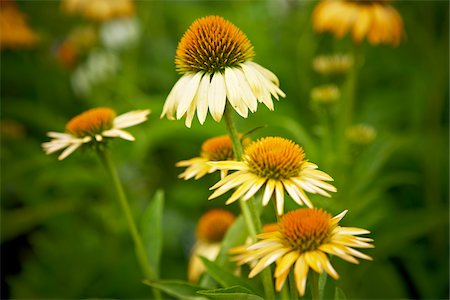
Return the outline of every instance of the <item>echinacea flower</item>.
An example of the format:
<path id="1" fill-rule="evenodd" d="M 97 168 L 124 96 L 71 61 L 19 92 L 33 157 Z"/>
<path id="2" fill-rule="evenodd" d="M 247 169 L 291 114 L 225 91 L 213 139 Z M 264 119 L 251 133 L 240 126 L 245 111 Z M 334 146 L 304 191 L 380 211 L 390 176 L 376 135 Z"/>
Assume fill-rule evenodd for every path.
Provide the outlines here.
<path id="1" fill-rule="evenodd" d="M 318 32 L 332 32 L 336 37 L 341 38 L 348 32 L 352 32 L 352 38 L 355 43 L 361 43 L 365 37 L 372 45 L 383 44 L 390 44 L 396 46 L 399 44 L 403 35 L 403 23 L 402 18 L 395 8 L 390 5 L 388 0 L 322 0 L 316 7 L 313 13 L 314 30 Z"/>
<path id="2" fill-rule="evenodd" d="M 205 257 L 210 260 L 216 260 L 221 248 L 221 243 L 228 229 L 235 221 L 235 216 L 228 211 L 221 209 L 212 209 L 204 214 L 197 223 L 196 233 L 197 241 L 192 249 L 188 269 L 188 280 L 191 282 L 196 283 L 201 275 L 206 270 L 199 256 Z"/>
<path id="3" fill-rule="evenodd" d="M 79 14 L 91 20 L 101 22 L 113 19 L 131 16 L 135 14 L 135 8 L 133 0 L 64 0 L 61 5 L 63 11 L 69 14 Z"/>
<path id="4" fill-rule="evenodd" d="M 275 261 L 276 265 L 274 274 L 276 291 L 281 290 L 293 266 L 296 288 L 300 296 L 304 295 L 308 272 L 310 268 L 318 273 L 325 272 L 333 278 L 338 279 L 338 274 L 331 264 L 328 255 L 334 255 L 349 262 L 359 264 L 357 258 L 372 260 L 371 257 L 352 248 L 373 248 L 372 239 L 357 236 L 370 233 L 368 230 L 351 227 L 341 227 L 337 225 L 347 212 L 347 210 L 334 217 L 320 209 L 302 208 L 283 215 L 278 225 L 278 231 L 260 234 L 256 237 L 261 240 L 247 247 L 237 247 L 229 251 L 236 256 L 232 259 L 240 265 L 247 263 L 256 263 L 249 274 L 250 279 L 255 276 Z"/>
<path id="5" fill-rule="evenodd" d="M 230 22 L 219 16 L 208 16 L 196 20 L 185 33 L 178 45 L 175 62 L 178 72 L 183 75 L 174 86 L 168 96 L 162 111 L 161 117 L 167 115 L 168 119 L 179 119 L 186 116 L 185 125 L 190 128 L 196 111 L 199 122 L 203 124 L 209 111 L 215 121 L 220 122 L 226 106 L 227 100 L 238 113 L 245 118 L 248 116 L 248 110 L 255 113 L 259 101 L 264 103 L 270 110 L 274 110 L 272 96 L 278 100 L 280 96 L 285 97 L 284 93 L 279 89 L 279 79 L 271 72 L 251 60 L 255 54 L 252 45 L 244 33 Z"/>
<path id="6" fill-rule="evenodd" d="M 210 162 L 209 164 L 219 169 L 234 170 L 238 171 L 228 175 L 217 183 L 210 189 L 216 189 L 209 199 L 215 198 L 225 193 L 234 187 L 238 187 L 236 190 L 226 202 L 227 205 L 241 198 L 246 201 L 265 185 L 264 195 L 262 201 L 263 206 L 267 205 L 271 198 L 273 193 L 275 193 L 277 211 L 279 215 L 283 214 L 284 206 L 284 190 L 300 205 L 306 204 L 309 208 L 313 206 L 305 191 L 313 194 L 317 193 L 330 198 L 330 194 L 326 191 L 336 192 L 336 188 L 330 184 L 323 181 L 333 181 L 329 175 L 317 169 L 318 166 L 306 160 L 304 152 L 300 146 L 289 140 L 279 137 L 267 137 L 258 140 L 249 145 L 245 150 L 242 161 L 234 161 Z"/>
<path id="7" fill-rule="evenodd" d="M 235 159 L 232 142 L 228 135 L 209 138 L 202 144 L 200 156 L 188 160 L 184 160 L 176 163 L 176 167 L 188 167 L 185 171 L 179 175 L 179 178 L 183 178 L 187 180 L 193 177 L 197 180 L 207 174 L 212 173 L 218 170 L 216 167 L 210 165 L 209 162 L 214 161 L 220 161 L 233 160 Z M 245 148 L 249 143 L 251 139 L 245 138 L 242 141 L 242 146 Z M 222 178 L 226 176 L 227 172 L 226 170 L 221 170 L 221 176 Z"/>
<path id="8" fill-rule="evenodd" d="M 1 1 L 0 18 L 0 48 L 2 49 L 9 48 L 13 49 L 22 48 L 28 48 L 33 47 L 37 43 L 38 39 L 37 35 L 28 25 L 26 21 L 26 17 L 23 13 L 19 11 L 14 1 Z"/>
<path id="9" fill-rule="evenodd" d="M 130 141 L 134 141 L 134 137 L 128 132 L 122 129 L 142 123 L 147 120 L 150 110 L 139 110 L 133 111 L 117 116 L 115 111 L 110 108 L 104 107 L 99 107 L 88 110 L 76 116 L 67 123 L 65 133 L 53 132 L 48 132 L 47 136 L 54 138 L 49 142 L 43 143 L 42 146 L 47 155 L 65 149 L 57 159 L 62 160 L 83 145 L 94 143 L 101 143 L 109 139 L 118 137 Z"/>

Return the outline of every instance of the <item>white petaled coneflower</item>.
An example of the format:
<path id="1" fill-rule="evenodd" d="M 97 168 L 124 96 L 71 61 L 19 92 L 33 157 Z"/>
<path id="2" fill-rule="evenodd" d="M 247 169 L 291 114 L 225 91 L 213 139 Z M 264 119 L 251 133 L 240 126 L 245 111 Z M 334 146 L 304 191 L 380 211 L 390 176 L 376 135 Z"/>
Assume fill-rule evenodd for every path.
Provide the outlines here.
<path id="1" fill-rule="evenodd" d="M 179 178 L 183 178 L 186 180 L 193 178 L 197 180 L 207 174 L 212 173 L 218 170 L 216 167 L 210 165 L 209 162 L 216 161 L 235 160 L 232 143 L 228 135 L 209 138 L 202 144 L 200 156 L 187 160 L 181 161 L 175 164 L 178 167 L 188 167 L 185 171 L 179 175 Z M 250 140 L 249 138 L 244 138 L 241 145 L 245 148 L 249 144 Z M 226 176 L 227 172 L 226 170 L 221 170 L 221 177 Z"/>
<path id="2" fill-rule="evenodd" d="M 309 208 L 313 206 L 305 191 L 314 194 L 318 193 L 324 196 L 331 197 L 327 191 L 335 192 L 336 188 L 330 184 L 323 181 L 333 181 L 329 175 L 317 169 L 316 165 L 307 161 L 302 147 L 287 139 L 279 137 L 267 137 L 258 140 L 249 145 L 244 151 L 242 161 L 234 161 L 210 162 L 209 164 L 221 170 L 238 170 L 228 175 L 210 189 L 216 189 L 209 199 L 215 198 L 238 186 L 236 190 L 226 202 L 227 205 L 241 198 L 246 201 L 265 185 L 262 203 L 265 207 L 271 198 L 273 193 L 275 193 L 277 211 L 279 215 L 283 214 L 284 206 L 284 190 L 300 205 L 306 204 Z"/>
<path id="3" fill-rule="evenodd" d="M 399 44 L 403 36 L 403 23 L 402 18 L 395 8 L 392 7 L 389 0 L 323 0 L 318 4 L 314 10 L 313 15 L 314 30 L 318 32 L 332 32 L 336 37 L 341 38 L 348 32 L 352 32 L 352 38 L 355 43 L 361 43 L 366 36 L 370 44 L 376 45 L 379 44 L 390 44 L 396 46 Z"/>
<path id="4" fill-rule="evenodd" d="M 300 296 L 304 295 L 308 272 L 310 268 L 318 273 L 327 272 L 333 279 L 338 279 L 338 274 L 331 264 L 328 255 L 334 255 L 349 262 L 359 264 L 357 258 L 372 260 L 371 257 L 352 248 L 373 248 L 372 239 L 358 236 L 359 235 L 371 233 L 365 229 L 338 226 L 339 221 L 347 214 L 347 210 L 334 217 L 320 209 L 303 208 L 284 214 L 278 224 L 278 230 L 258 235 L 259 241 L 252 245 L 245 247 L 237 247 L 229 252 L 234 255 L 233 259 L 240 265 L 247 263 L 255 264 L 249 274 L 250 278 L 255 276 L 275 261 L 276 265 L 274 274 L 276 291 L 281 290 L 292 267 L 294 275 L 296 287 Z"/>
<path id="5" fill-rule="evenodd" d="M 113 138 L 117 137 L 134 142 L 134 137 L 128 132 L 122 129 L 139 124 L 147 120 L 150 110 L 141 110 L 133 111 L 117 116 L 115 111 L 110 108 L 104 107 L 99 107 L 84 112 L 78 115 L 69 121 L 66 126 L 66 133 L 52 132 L 48 132 L 47 136 L 54 138 L 49 142 L 42 143 L 42 146 L 47 155 L 65 149 L 57 159 L 62 160 L 72 153 L 84 144 L 99 143 L 103 142 L 109 138 Z"/>
<path id="6" fill-rule="evenodd" d="M 225 210 L 219 209 L 212 209 L 204 214 L 197 223 L 197 228 L 196 233 L 197 241 L 192 249 L 188 269 L 188 280 L 191 282 L 196 283 L 201 275 L 206 270 L 199 256 L 205 257 L 210 260 L 215 260 L 219 253 L 221 248 L 221 243 L 228 229 L 235 221 L 235 216 L 231 213 Z"/>
<path id="7" fill-rule="evenodd" d="M 203 124 L 209 111 L 215 121 L 219 122 L 223 115 L 227 100 L 234 109 L 243 117 L 248 117 L 248 110 L 255 113 L 259 101 L 264 103 L 270 110 L 274 110 L 272 96 L 278 100 L 280 96 L 285 97 L 284 93 L 279 89 L 279 80 L 272 72 L 253 62 L 254 52 L 253 47 L 244 33 L 230 22 L 219 16 L 208 16 L 196 20 L 189 28 L 183 36 L 177 48 L 175 61 L 178 73 L 184 74 L 173 87 L 167 98 L 161 115 L 171 119 L 186 117 L 185 124 L 190 127 L 196 111 L 199 122 Z"/>

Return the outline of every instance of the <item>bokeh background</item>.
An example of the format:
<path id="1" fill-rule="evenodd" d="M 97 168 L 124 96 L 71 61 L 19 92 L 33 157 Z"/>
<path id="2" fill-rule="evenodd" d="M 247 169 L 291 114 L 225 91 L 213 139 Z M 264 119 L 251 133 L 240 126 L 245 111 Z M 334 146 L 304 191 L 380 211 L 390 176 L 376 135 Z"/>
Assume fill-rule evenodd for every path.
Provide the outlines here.
<path id="1" fill-rule="evenodd" d="M 374 258 L 374 262 L 362 262 L 359 266 L 333 261 L 342 278 L 335 283 L 344 290 L 348 298 L 368 298 L 449 299 L 449 216 L 448 212 L 449 120 L 449 5 L 447 1 L 398 1 L 393 4 L 403 17 L 406 34 L 399 47 L 361 45 L 364 61 L 358 81 L 354 122 L 369 124 L 377 131 L 376 138 L 367 145 L 355 147 L 350 167 L 343 171 L 328 168 L 320 148 L 323 129 L 310 101 L 310 90 L 316 85 L 332 82 L 340 86 L 345 79 L 324 77 L 312 71 L 312 61 L 317 54 L 348 53 L 353 45 L 349 37 L 337 41 L 330 35 L 313 33 L 311 16 L 316 1 L 136 1 L 133 16 L 99 23 L 62 11 L 60 1 L 19 1 L 15 4 L 38 39 L 25 46 L 1 47 L 1 298 L 150 298 L 152 292 L 143 284 L 126 226 L 108 177 L 94 153 L 78 151 L 62 162 L 44 154 L 40 147 L 48 131 L 62 131 L 70 118 L 86 109 L 99 106 L 110 106 L 120 113 L 135 109 L 152 109 L 148 122 L 131 129 L 136 138 L 136 142 L 116 141 L 110 145 L 136 217 L 140 216 L 158 189 L 165 194 L 161 278 L 185 279 L 190 249 L 195 241 L 195 228 L 198 218 L 210 208 L 223 207 L 224 197 L 207 202 L 210 187 L 218 180 L 218 173 L 197 180 L 184 181 L 176 177 L 183 170 L 174 166 L 177 161 L 198 156 L 201 144 L 206 138 L 227 133 L 225 127 L 209 118 L 203 127 L 195 120 L 191 129 L 186 128 L 183 121 L 170 121 L 159 118 L 166 96 L 179 76 L 175 71 L 174 58 L 177 44 L 183 33 L 196 18 L 212 14 L 220 15 L 231 21 L 247 34 L 256 51 L 255 61 L 276 73 L 287 98 L 275 103 L 274 113 L 262 106 L 246 119 L 236 119 L 242 133 L 263 125 L 251 137 L 280 135 L 294 140 L 304 146 L 308 158 L 334 177 L 339 191 L 331 200 L 316 200 L 334 214 L 349 208 L 344 225 L 371 229 L 376 249 L 365 251 Z M 225 207 L 238 215 L 237 204 Z M 267 212 L 263 217 L 265 222 L 273 221 Z"/>

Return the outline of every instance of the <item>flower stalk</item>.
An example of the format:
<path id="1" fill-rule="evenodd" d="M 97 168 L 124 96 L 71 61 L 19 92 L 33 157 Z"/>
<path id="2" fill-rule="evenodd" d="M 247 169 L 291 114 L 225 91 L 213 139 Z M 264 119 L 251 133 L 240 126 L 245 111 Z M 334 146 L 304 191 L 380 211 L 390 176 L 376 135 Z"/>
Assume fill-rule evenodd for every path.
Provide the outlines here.
<path id="1" fill-rule="evenodd" d="M 261 223 L 253 202 L 253 197 L 246 201 L 239 199 L 240 208 L 246 224 L 248 232 L 253 242 L 255 242 L 257 233 L 261 232 Z M 228 133 L 232 142 L 235 155 L 237 161 L 242 160 L 243 151 L 242 146 L 236 126 L 233 119 L 232 113 L 232 109 L 231 105 L 227 103 L 224 114 L 224 117 Z M 275 299 L 275 294 L 270 269 L 266 269 L 266 270 L 262 272 L 261 277 L 263 283 L 266 299 Z"/>
<path id="2" fill-rule="evenodd" d="M 116 191 L 121 210 L 124 214 L 128 227 L 128 229 L 133 240 L 137 259 L 143 273 L 146 279 L 151 280 L 156 279 L 156 273 L 152 270 L 140 235 L 136 226 L 136 224 L 132 214 L 131 209 L 116 169 L 111 158 L 110 152 L 104 147 L 97 149 L 98 154 L 105 168 L 112 180 L 114 188 Z M 153 292 L 156 299 L 161 299 L 161 295 L 159 291 L 153 288 Z"/>
<path id="3" fill-rule="evenodd" d="M 315 272 L 312 272 L 311 280 L 311 284 L 310 289 L 311 287 L 312 300 L 320 300 L 319 283 L 319 274 Z"/>

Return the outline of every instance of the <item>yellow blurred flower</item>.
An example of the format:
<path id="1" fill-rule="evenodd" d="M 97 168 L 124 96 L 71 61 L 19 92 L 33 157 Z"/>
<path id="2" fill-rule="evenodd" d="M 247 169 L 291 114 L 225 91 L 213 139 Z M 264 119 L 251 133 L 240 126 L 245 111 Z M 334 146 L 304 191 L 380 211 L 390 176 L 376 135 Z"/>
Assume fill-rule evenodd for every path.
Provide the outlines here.
<path id="1" fill-rule="evenodd" d="M 216 167 L 210 165 L 209 162 L 214 161 L 218 161 L 235 160 L 232 143 L 228 135 L 209 138 L 202 144 L 200 156 L 188 160 L 184 160 L 176 163 L 176 167 L 187 167 L 187 169 L 177 177 L 187 180 L 193 178 L 197 180 L 207 174 L 212 173 L 218 170 Z M 242 142 L 244 149 L 249 144 L 250 140 L 249 138 L 245 138 Z M 222 178 L 226 176 L 227 172 L 226 170 L 221 170 L 221 176 Z"/>
<path id="2" fill-rule="evenodd" d="M 104 107 L 99 107 L 84 112 L 71 119 L 66 126 L 66 133 L 52 132 L 48 132 L 48 137 L 54 138 L 49 142 L 42 143 L 42 146 L 47 155 L 65 149 L 57 159 L 62 160 L 72 153 L 84 144 L 97 143 L 105 142 L 109 138 L 120 138 L 134 142 L 134 137 L 128 132 L 122 129 L 139 124 L 147 120 L 150 110 L 141 110 L 133 111 L 117 116 L 115 111 L 110 108 Z"/>
<path id="3" fill-rule="evenodd" d="M 26 21 L 26 17 L 23 13 L 19 11 L 16 5 L 13 1 L 1 1 L 0 18 L 0 48 L 3 49 L 8 48 L 12 49 L 23 48 L 30 48 L 36 45 L 38 38 L 37 34 L 29 27 Z"/>
<path id="4" fill-rule="evenodd" d="M 219 209 L 214 209 L 205 213 L 198 222 L 197 227 L 197 241 L 193 247 L 190 258 L 188 268 L 188 280 L 191 282 L 196 283 L 201 275 L 206 270 L 199 256 L 205 257 L 210 260 L 215 260 L 219 253 L 221 248 L 221 243 L 229 227 L 234 223 L 235 217 L 233 214 L 225 210 Z"/>
<path id="5" fill-rule="evenodd" d="M 78 14 L 83 16 L 90 20 L 102 22 L 112 19 L 126 17 L 134 15 L 135 11 L 135 6 L 133 0 L 64 0 L 61 5 L 63 11 L 69 14 Z"/>
<path id="6" fill-rule="evenodd" d="M 200 125 L 205 122 L 208 110 L 216 122 L 221 121 L 228 100 L 232 107 L 245 119 L 248 115 L 248 110 L 255 112 L 258 105 L 258 101 L 264 103 L 270 110 L 274 110 L 272 96 L 278 99 L 286 96 L 279 88 L 279 80 L 272 72 L 252 61 L 255 54 L 252 45 L 244 33 L 230 22 L 219 16 L 209 16 L 196 20 L 189 28 L 183 36 L 177 48 L 175 61 L 178 72 L 184 74 L 173 87 L 166 100 L 161 116 L 167 115 L 168 119 L 180 119 L 186 116 L 185 125 L 190 128 L 196 111 Z"/>
<path id="7" fill-rule="evenodd" d="M 303 208 L 284 214 L 278 224 L 278 231 L 259 234 L 257 238 L 261 240 L 252 245 L 233 248 L 229 252 L 234 255 L 233 259 L 240 265 L 247 263 L 254 264 L 249 275 L 251 279 L 275 261 L 276 265 L 274 274 L 276 291 L 281 290 L 292 267 L 293 269 L 296 287 L 300 296 L 304 295 L 308 272 L 310 268 L 318 273 L 325 272 L 333 278 L 338 280 L 338 274 L 331 264 L 328 255 L 334 255 L 349 262 L 357 264 L 359 263 L 355 257 L 372 261 L 371 257 L 352 248 L 373 248 L 372 239 L 356 236 L 371 233 L 365 229 L 338 226 L 339 221 L 343 218 L 347 210 L 334 217 L 320 209 Z"/>
<path id="8" fill-rule="evenodd" d="M 331 85 L 323 85 L 315 87 L 311 90 L 310 94 L 311 100 L 315 103 L 322 104 L 326 104 L 335 103 L 340 97 L 340 92 L 339 88 L 335 85 L 333 84 L 329 84 Z"/>
<path id="9" fill-rule="evenodd" d="M 346 136 L 348 140 L 355 144 L 362 145 L 367 145 L 373 142 L 374 139 L 376 138 L 377 132 L 375 128 L 369 125 L 365 124 L 357 124 L 346 129 Z"/>
<path id="10" fill-rule="evenodd" d="M 313 70 L 322 75 L 344 74 L 349 71 L 352 67 L 354 62 L 352 56 L 344 54 L 336 54 L 332 55 L 321 55 L 314 58 L 313 63 Z"/>
<path id="11" fill-rule="evenodd" d="M 265 186 L 262 202 L 263 206 L 266 206 L 275 192 L 277 213 L 282 216 L 284 209 L 284 195 L 285 189 L 292 199 L 300 205 L 306 204 L 309 208 L 313 206 L 305 191 L 311 193 L 331 197 L 327 191 L 336 192 L 336 188 L 331 184 L 324 182 L 334 180 L 327 174 L 318 170 L 316 165 L 306 160 L 304 152 L 300 146 L 289 140 L 279 137 L 267 137 L 258 140 L 249 145 L 244 151 L 242 161 L 232 161 L 210 162 L 209 164 L 221 170 L 236 170 L 236 172 L 229 174 L 209 189 L 216 189 L 209 199 L 215 198 L 238 186 L 236 190 L 226 202 L 227 205 L 241 198 L 247 200 Z"/>
<path id="12" fill-rule="evenodd" d="M 384 0 L 322 0 L 314 9 L 313 16 L 314 30 L 318 32 L 332 32 L 336 37 L 341 38 L 349 32 L 351 32 L 354 43 L 361 43 L 365 37 L 372 45 L 383 44 L 390 44 L 396 46 L 399 44 L 403 36 L 403 23 L 402 18 L 395 8 L 390 5 L 390 1 Z"/>

